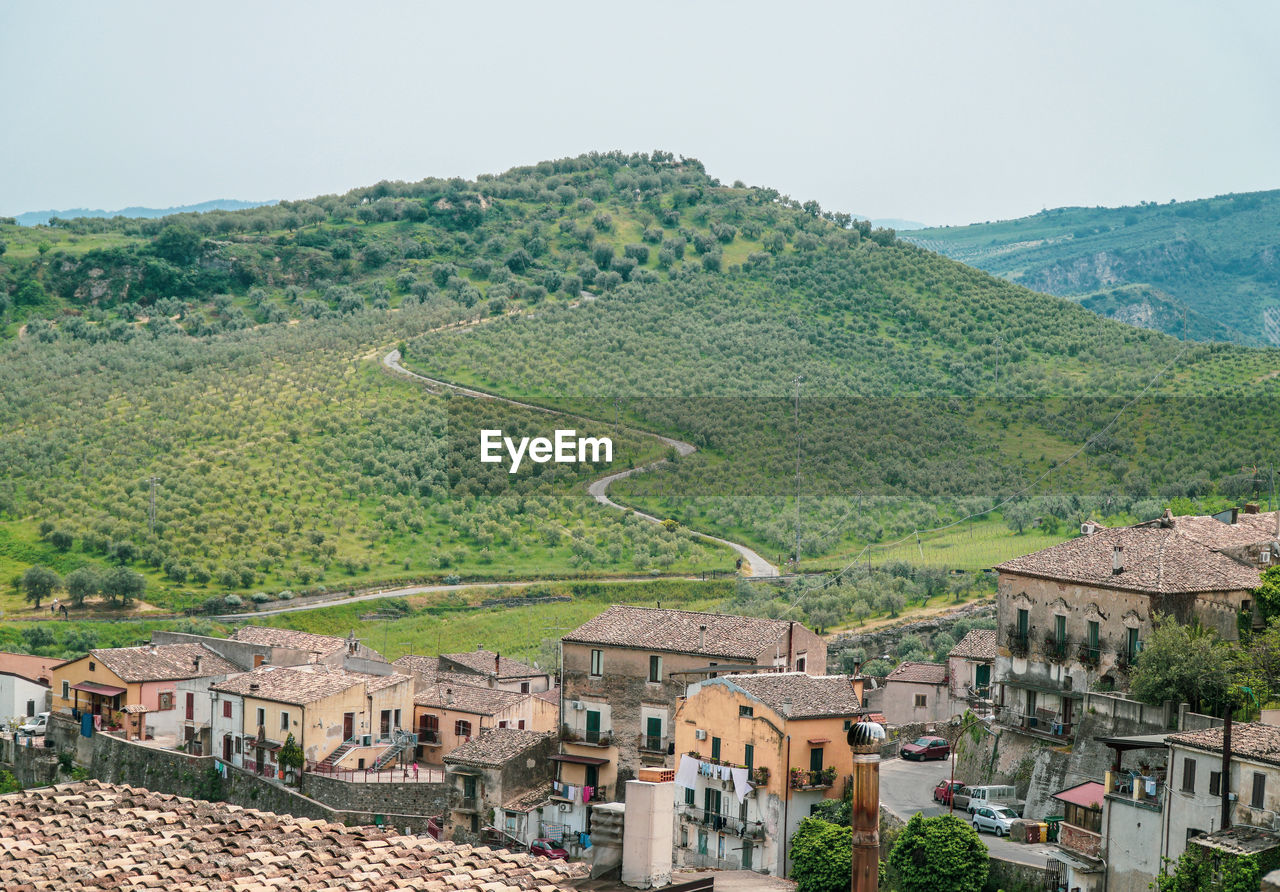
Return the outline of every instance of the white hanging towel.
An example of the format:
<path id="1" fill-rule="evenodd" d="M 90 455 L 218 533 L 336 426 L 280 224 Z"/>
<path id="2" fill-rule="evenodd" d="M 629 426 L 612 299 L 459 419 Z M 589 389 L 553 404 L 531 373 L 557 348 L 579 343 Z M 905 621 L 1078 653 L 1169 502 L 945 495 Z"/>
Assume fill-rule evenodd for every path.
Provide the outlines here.
<path id="1" fill-rule="evenodd" d="M 678 786 L 692 788 L 696 787 L 696 782 L 702 762 L 686 754 L 682 754 L 675 781 Z"/>
<path id="2" fill-rule="evenodd" d="M 745 767 L 737 768 L 731 768 L 731 773 L 734 784 L 734 791 L 739 804 L 743 802 L 752 788 L 748 780 L 748 771 Z"/>

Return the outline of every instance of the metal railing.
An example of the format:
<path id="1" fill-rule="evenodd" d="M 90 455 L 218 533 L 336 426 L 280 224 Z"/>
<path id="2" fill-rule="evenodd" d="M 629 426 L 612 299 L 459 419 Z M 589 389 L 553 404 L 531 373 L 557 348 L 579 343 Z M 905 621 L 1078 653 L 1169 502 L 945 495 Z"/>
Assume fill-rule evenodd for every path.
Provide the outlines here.
<path id="1" fill-rule="evenodd" d="M 795 790 L 804 789 L 823 788 L 832 786 L 836 779 L 836 772 L 833 766 L 816 771 L 810 770 L 792 769 L 790 777 L 790 787 Z"/>
<path id="2" fill-rule="evenodd" d="M 428 745 L 433 746 L 441 744 L 440 734 L 438 730 L 419 730 L 418 735 L 418 743 L 421 745 Z"/>
<path id="3" fill-rule="evenodd" d="M 661 735 L 640 734 L 638 740 L 638 748 L 643 751 L 659 753 L 665 754 L 668 749 L 668 743 L 667 739 Z"/>
<path id="4" fill-rule="evenodd" d="M 363 769 L 347 769 L 325 766 L 319 763 L 307 762 L 305 772 L 348 782 L 361 783 L 445 783 L 445 770 L 438 768 L 419 768 L 416 772 L 411 765 L 375 770 L 371 767 Z"/>
<path id="5" fill-rule="evenodd" d="M 722 831 L 745 838 L 752 839 L 762 838 L 764 834 L 764 824 L 760 821 L 745 820 L 740 817 L 716 812 L 709 812 L 704 809 L 686 805 L 683 812 L 684 818 L 692 823 L 709 828 L 716 831 Z"/>

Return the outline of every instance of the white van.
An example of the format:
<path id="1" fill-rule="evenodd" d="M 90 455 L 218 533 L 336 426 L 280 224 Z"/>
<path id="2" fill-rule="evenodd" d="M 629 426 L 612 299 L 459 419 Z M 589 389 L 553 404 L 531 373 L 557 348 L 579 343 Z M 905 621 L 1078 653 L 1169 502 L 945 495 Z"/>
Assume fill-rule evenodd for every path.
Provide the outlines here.
<path id="1" fill-rule="evenodd" d="M 985 785 L 964 788 L 956 794 L 956 805 L 963 804 L 971 817 L 978 808 L 997 805 L 1010 806 L 1015 805 L 1016 795 L 1015 787 L 1009 785 Z"/>
<path id="2" fill-rule="evenodd" d="M 23 735 L 40 736 L 46 733 L 50 712 L 42 712 L 37 715 L 29 719 L 18 728 L 18 733 Z"/>

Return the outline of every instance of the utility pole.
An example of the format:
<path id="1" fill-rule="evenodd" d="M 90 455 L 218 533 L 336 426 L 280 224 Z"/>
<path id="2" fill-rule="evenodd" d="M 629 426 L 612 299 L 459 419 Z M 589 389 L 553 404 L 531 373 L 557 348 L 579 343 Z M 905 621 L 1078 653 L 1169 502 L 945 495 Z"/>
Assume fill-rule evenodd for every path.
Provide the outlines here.
<path id="1" fill-rule="evenodd" d="M 149 477 L 150 489 L 149 520 L 149 528 L 151 533 L 154 533 L 156 521 L 156 488 L 158 480 L 156 476 Z"/>
<path id="2" fill-rule="evenodd" d="M 801 515 L 800 496 L 801 477 L 800 472 L 800 451 L 801 447 L 799 414 L 801 377 L 797 375 L 794 382 L 795 388 L 795 465 L 796 469 L 795 488 L 796 509 L 795 532 L 794 569 L 799 572 L 800 544 L 800 519 Z"/>

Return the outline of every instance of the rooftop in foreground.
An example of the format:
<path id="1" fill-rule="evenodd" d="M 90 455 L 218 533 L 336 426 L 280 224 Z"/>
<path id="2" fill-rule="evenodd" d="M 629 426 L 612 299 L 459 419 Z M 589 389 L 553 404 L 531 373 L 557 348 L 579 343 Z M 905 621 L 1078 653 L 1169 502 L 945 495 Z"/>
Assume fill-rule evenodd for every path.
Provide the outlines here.
<path id="1" fill-rule="evenodd" d="M 0 888 L 13 892 L 118 888 L 206 892 L 264 892 L 268 890 L 392 892 L 398 890 L 445 892 L 538 890 L 542 892 L 571 889 L 587 873 L 584 866 L 480 847 L 438 842 L 428 837 L 398 835 L 393 831 L 299 818 L 163 794 L 139 788 L 91 781 L 33 789 L 0 796 Z"/>

